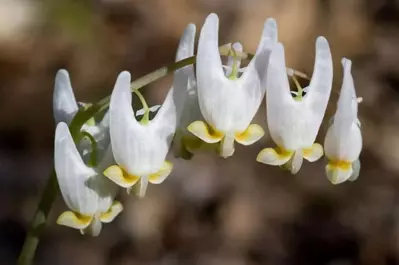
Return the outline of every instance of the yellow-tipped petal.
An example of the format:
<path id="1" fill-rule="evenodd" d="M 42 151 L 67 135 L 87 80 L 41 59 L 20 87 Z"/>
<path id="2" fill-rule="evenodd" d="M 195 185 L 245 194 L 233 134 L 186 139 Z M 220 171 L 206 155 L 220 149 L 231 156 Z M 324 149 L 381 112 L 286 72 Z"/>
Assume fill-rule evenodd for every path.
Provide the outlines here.
<path id="1" fill-rule="evenodd" d="M 148 180 L 149 180 L 150 183 L 155 184 L 159 184 L 163 182 L 170 174 L 173 168 L 173 163 L 169 162 L 170 161 L 165 161 L 162 166 L 160 170 L 156 173 L 150 175 Z"/>
<path id="2" fill-rule="evenodd" d="M 202 121 L 196 121 L 192 123 L 186 129 L 199 138 L 203 141 L 207 143 L 214 143 L 218 142 L 223 138 L 223 134 L 214 130 L 204 122 Z"/>
<path id="3" fill-rule="evenodd" d="M 326 173 L 327 177 L 332 184 L 339 184 L 347 180 L 352 176 L 353 170 L 351 162 L 343 161 L 331 161 L 327 164 L 326 169 Z"/>
<path id="4" fill-rule="evenodd" d="M 237 133 L 235 136 L 235 140 L 239 143 L 243 145 L 250 145 L 256 142 L 261 139 L 264 135 L 264 131 L 262 127 L 256 124 L 252 124 L 248 126 L 248 127 L 245 131 L 241 133 Z"/>
<path id="5" fill-rule="evenodd" d="M 133 185 L 137 183 L 140 178 L 140 177 L 132 175 L 127 174 L 122 168 L 116 165 L 114 165 L 109 167 L 103 172 L 104 176 L 105 176 L 121 187 L 126 188 L 132 187 Z"/>
<path id="6" fill-rule="evenodd" d="M 303 156 L 306 160 L 310 162 L 314 162 L 318 160 L 322 157 L 324 153 L 323 148 L 320 144 L 316 143 L 315 143 L 309 148 L 304 148 L 303 151 Z"/>
<path id="7" fill-rule="evenodd" d="M 100 218 L 101 222 L 105 223 L 109 223 L 113 221 L 118 214 L 123 211 L 123 205 L 118 201 L 114 201 L 112 205 L 108 211 L 102 214 L 101 214 Z"/>
<path id="8" fill-rule="evenodd" d="M 291 151 L 285 150 L 281 148 L 275 148 L 277 149 L 269 148 L 264 148 L 258 155 L 256 159 L 258 162 L 270 165 L 279 166 L 283 165 L 289 161 L 293 154 L 293 152 Z"/>
<path id="9" fill-rule="evenodd" d="M 89 226 L 93 218 L 94 217 L 89 216 L 85 216 L 71 211 L 64 211 L 58 218 L 56 222 L 57 224 L 77 229 L 84 229 Z"/>

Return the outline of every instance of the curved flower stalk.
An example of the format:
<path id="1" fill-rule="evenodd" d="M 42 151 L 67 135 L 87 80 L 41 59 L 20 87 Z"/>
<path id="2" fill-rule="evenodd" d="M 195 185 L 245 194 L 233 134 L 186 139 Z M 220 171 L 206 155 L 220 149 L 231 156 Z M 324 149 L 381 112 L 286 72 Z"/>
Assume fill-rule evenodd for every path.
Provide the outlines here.
<path id="1" fill-rule="evenodd" d="M 347 180 L 353 181 L 358 178 L 360 171 L 360 164 L 359 157 L 362 147 L 362 136 L 360 127 L 360 123 L 358 119 L 358 104 L 359 100 L 356 95 L 353 79 L 351 73 L 351 67 L 352 63 L 349 59 L 343 58 L 341 62 L 343 66 L 344 76 L 336 112 L 333 118 L 333 121 L 327 132 L 324 144 L 325 154 L 328 159 L 328 163 L 326 169 L 327 178 L 334 184 L 339 184 Z"/>
<path id="2" fill-rule="evenodd" d="M 187 88 L 188 76 L 184 73 L 185 67 L 175 72 L 173 86 L 168 93 L 164 102 L 153 119 L 149 120 L 149 109 L 143 97 L 136 91 L 137 94 L 146 110 L 141 121 L 136 120 L 131 107 L 132 97 L 130 90 L 130 74 L 127 72 L 122 72 L 118 78 L 113 92 L 111 97 L 110 108 L 110 127 L 111 143 L 115 159 L 117 165 L 111 166 L 104 171 L 104 175 L 120 186 L 127 189 L 129 193 L 133 187 L 135 193 L 140 197 L 145 196 L 148 183 L 157 184 L 162 183 L 171 172 L 173 167 L 172 163 L 165 160 L 181 116 L 187 93 Z M 189 56 L 191 43 L 195 34 L 195 26 L 191 24 L 186 28 L 179 44 L 176 60 L 180 60 Z"/>
<path id="3" fill-rule="evenodd" d="M 60 69 L 56 74 L 53 98 L 53 112 L 56 125 L 60 122 L 70 123 L 78 111 L 79 107 L 86 108 L 90 106 L 90 104 L 82 103 L 76 101 L 72 87 L 68 71 L 64 69 Z M 82 140 L 79 144 L 79 150 L 85 157 L 93 151 L 93 143 L 96 142 L 96 148 L 95 152 L 102 154 L 107 150 L 110 141 L 109 136 L 109 116 L 107 112 L 99 123 L 95 121 L 94 116 L 90 119 L 82 126 L 81 131 L 86 133 L 81 135 L 86 137 L 90 141 Z"/>
<path id="4" fill-rule="evenodd" d="M 237 60 L 233 66 L 231 72 L 228 71 L 228 76 L 224 73 L 218 47 L 218 34 L 219 20 L 217 14 L 210 14 L 206 19 L 200 34 L 196 66 L 199 105 L 203 116 L 206 122 L 200 120 L 194 122 L 189 125 L 188 130 L 203 141 L 207 143 L 220 143 L 220 155 L 225 158 L 231 156 L 234 152 L 234 141 L 244 145 L 249 145 L 254 143 L 260 139 L 264 134 L 263 129 L 258 125 L 250 123 L 255 115 L 259 107 L 265 92 L 265 90 L 260 81 L 265 77 L 267 64 L 272 46 L 277 42 L 277 27 L 274 19 L 268 19 L 265 24 L 262 37 L 256 53 L 254 57 L 246 68 L 243 74 L 239 78 L 237 69 L 239 68 Z"/>
<path id="5" fill-rule="evenodd" d="M 290 170 L 292 174 L 297 173 L 301 167 L 304 158 L 310 162 L 318 160 L 323 154 L 323 149 L 321 145 L 314 142 L 323 119 L 330 95 L 332 85 L 333 71 L 332 60 L 329 45 L 327 41 L 324 37 L 318 37 L 316 41 L 316 54 L 313 74 L 310 82 L 309 87 L 305 88 L 306 95 L 302 95 L 303 90 L 299 89 L 298 93 L 295 98 L 291 95 L 289 83 L 286 72 L 284 48 L 280 42 L 272 52 L 268 69 L 266 86 L 267 90 L 266 94 L 267 120 L 270 133 L 272 139 L 277 144 L 277 148 L 267 148 L 262 150 L 257 157 L 257 161 L 265 164 L 283 166 Z"/>
<path id="6" fill-rule="evenodd" d="M 114 200 L 117 190 L 117 186 L 103 176 L 101 172 L 108 160 L 105 157 L 98 168 L 93 168 L 86 165 L 83 160 L 76 147 L 66 123 L 60 122 L 56 127 L 54 160 L 56 173 L 60 189 L 65 202 L 71 211 L 67 211 L 61 214 L 57 220 L 57 224 L 66 226 L 80 230 L 82 234 L 88 234 L 94 236 L 99 235 L 103 223 L 110 223 L 123 209 L 122 204 Z M 108 154 L 111 154 L 110 149 Z"/>

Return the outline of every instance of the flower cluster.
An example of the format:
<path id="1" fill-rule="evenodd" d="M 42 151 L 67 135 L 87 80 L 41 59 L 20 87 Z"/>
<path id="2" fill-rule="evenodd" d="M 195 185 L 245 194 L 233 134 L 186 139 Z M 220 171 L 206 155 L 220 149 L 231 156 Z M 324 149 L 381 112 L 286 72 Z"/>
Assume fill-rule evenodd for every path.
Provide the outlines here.
<path id="1" fill-rule="evenodd" d="M 99 119 L 92 118 L 82 126 L 79 137 L 73 140 L 68 125 L 80 109 L 91 105 L 76 102 L 67 70 L 60 70 L 56 75 L 54 95 L 54 114 L 57 125 L 55 136 L 55 168 L 62 195 L 70 210 L 61 214 L 56 223 L 78 229 L 83 233 L 98 235 L 102 224 L 110 222 L 123 210 L 122 204 L 114 200 L 119 186 L 141 197 L 145 196 L 148 184 L 160 184 L 171 174 L 174 165 L 165 159 L 171 148 L 177 157 L 188 159 L 196 153 L 205 150 L 215 152 L 225 158 L 233 156 L 235 142 L 242 145 L 252 145 L 264 136 L 264 128 L 251 122 L 266 96 L 267 123 L 271 138 L 276 144 L 276 148 L 264 148 L 255 159 L 264 164 L 281 166 L 294 174 L 299 171 L 304 159 L 310 162 L 318 161 L 325 154 L 328 159 L 326 170 L 327 178 L 334 184 L 357 179 L 360 168 L 359 156 L 362 146 L 362 139 L 357 112 L 358 102 L 351 73 L 351 61 L 343 57 L 342 62 L 344 75 L 336 112 L 328 129 L 323 146 L 315 141 L 329 101 L 333 79 L 333 65 L 329 44 L 324 37 L 316 38 L 314 71 L 309 86 L 302 88 L 297 80 L 295 71 L 286 67 L 283 43 L 278 42 L 277 25 L 274 19 L 267 19 L 255 54 L 246 67 L 241 67 L 243 48 L 240 43 L 231 44 L 226 64 L 222 64 L 218 41 L 219 21 L 216 14 L 209 14 L 200 32 L 196 58 L 196 67 L 188 65 L 176 70 L 173 83 L 162 105 L 148 106 L 142 94 L 136 89 L 131 90 L 131 75 L 126 71 L 119 74 L 110 99 L 109 110 Z M 176 62 L 194 56 L 196 27 L 191 23 L 185 30 L 178 47 Z M 141 101 L 142 109 L 136 110 L 132 109 L 132 93 Z M 289 81 L 291 77 L 296 85 L 296 91 L 291 91 Z"/>

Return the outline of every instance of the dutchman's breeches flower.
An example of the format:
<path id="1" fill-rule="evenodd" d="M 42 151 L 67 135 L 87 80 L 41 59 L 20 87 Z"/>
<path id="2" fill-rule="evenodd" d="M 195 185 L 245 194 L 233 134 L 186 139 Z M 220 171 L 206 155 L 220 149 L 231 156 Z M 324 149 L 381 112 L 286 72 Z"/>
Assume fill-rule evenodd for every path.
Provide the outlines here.
<path id="1" fill-rule="evenodd" d="M 130 84 L 131 78 L 129 72 L 122 72 L 118 78 L 111 96 L 110 107 L 110 129 L 111 143 L 116 165 L 111 166 L 104 171 L 104 175 L 120 186 L 128 189 L 128 193 L 133 188 L 136 194 L 141 197 L 145 196 L 148 183 L 157 184 L 162 183 L 171 172 L 173 164 L 165 160 L 177 127 L 180 120 L 187 93 L 187 88 L 188 76 L 182 72 L 186 68 L 182 68 L 175 72 L 173 86 L 168 93 L 164 102 L 155 117 L 151 120 L 149 118 L 149 109 L 142 95 L 136 90 L 135 92 L 140 99 L 145 112 L 141 121 L 137 121 L 131 106 L 132 102 L 132 94 L 130 90 Z M 189 25 L 186 29 L 180 41 L 178 51 L 176 56 L 176 60 L 181 60 L 189 56 L 195 30 L 194 25 Z"/>
<path id="2" fill-rule="evenodd" d="M 234 141 L 244 145 L 249 145 L 259 140 L 264 134 L 263 129 L 258 125 L 254 124 L 250 124 L 256 113 L 264 96 L 265 90 L 261 80 L 265 79 L 267 65 L 271 49 L 277 42 L 277 28 L 275 20 L 269 18 L 265 24 L 260 44 L 254 57 L 240 77 L 239 62 L 234 55 L 234 48 L 233 51 L 233 66 L 224 72 L 219 52 L 218 43 L 219 20 L 216 14 L 210 14 L 203 25 L 199 39 L 198 50 L 196 64 L 198 99 L 201 112 L 206 122 L 199 120 L 192 123 L 188 126 L 188 130 L 196 136 L 205 142 L 211 144 L 220 142 L 220 153 L 222 157 L 230 157 L 234 152 Z"/>
<path id="3" fill-rule="evenodd" d="M 53 98 L 53 113 L 56 124 L 63 121 L 69 125 L 79 109 L 78 103 L 75 98 L 68 72 L 62 68 L 56 74 Z M 78 148 L 81 153 L 85 156 L 89 153 L 93 152 L 98 152 L 100 156 L 106 151 L 110 143 L 109 134 L 109 124 L 108 111 L 100 122 L 96 122 L 94 118 L 89 119 L 82 127 L 81 131 L 84 138 L 80 142 Z M 90 105 L 89 104 L 79 103 L 83 109 Z M 92 150 L 94 145 L 96 150 Z"/>
<path id="4" fill-rule="evenodd" d="M 122 204 L 114 200 L 117 190 L 117 186 L 113 183 L 103 176 L 101 172 L 106 165 L 104 161 L 109 161 L 106 156 L 97 168 L 87 166 L 84 162 L 76 147 L 66 123 L 60 122 L 57 126 L 55 137 L 55 147 L 54 160 L 56 173 L 60 189 L 65 202 L 71 211 L 67 211 L 61 214 L 58 218 L 57 223 L 66 226 L 80 230 L 82 234 L 88 234 L 96 237 L 101 232 L 102 223 L 110 223 L 123 209 Z M 112 155 L 109 150 L 107 155 Z"/>
<path id="5" fill-rule="evenodd" d="M 291 95 L 289 83 L 286 71 L 284 49 L 283 45 L 279 43 L 272 51 L 268 68 L 266 83 L 266 96 L 267 118 L 268 125 L 271 137 L 277 145 L 277 148 L 267 148 L 262 150 L 257 157 L 257 161 L 265 164 L 283 166 L 287 168 L 294 174 L 300 169 L 304 158 L 310 162 L 318 160 L 323 154 L 323 149 L 321 145 L 314 142 L 323 119 L 331 91 L 333 75 L 332 59 L 328 42 L 324 37 L 318 37 L 316 41 L 316 54 L 313 75 L 309 86 L 303 90 L 299 86 L 295 98 Z M 307 95 L 302 95 L 304 90 Z"/>
<path id="6" fill-rule="evenodd" d="M 342 60 L 343 69 L 344 73 L 342 87 L 333 121 L 327 132 L 324 144 L 325 154 L 328 159 L 328 163 L 326 169 L 327 178 L 334 184 L 339 184 L 347 180 L 354 181 L 359 176 L 360 166 L 359 156 L 362 148 L 362 136 L 360 128 L 360 123 L 358 119 L 358 101 L 355 90 L 353 79 L 351 73 L 351 60 L 344 58 Z"/>

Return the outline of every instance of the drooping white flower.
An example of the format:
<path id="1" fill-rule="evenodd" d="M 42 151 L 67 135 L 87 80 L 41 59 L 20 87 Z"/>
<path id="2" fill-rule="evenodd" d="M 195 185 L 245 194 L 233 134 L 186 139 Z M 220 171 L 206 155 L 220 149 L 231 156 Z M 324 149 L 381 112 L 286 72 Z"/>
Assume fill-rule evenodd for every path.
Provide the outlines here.
<path id="1" fill-rule="evenodd" d="M 200 108 L 198 100 L 197 85 L 194 73 L 194 69 L 191 64 L 181 71 L 181 75 L 185 75 L 188 80 L 187 87 L 187 96 L 183 110 L 179 128 L 177 129 L 175 138 L 174 139 L 174 152 L 177 157 L 181 157 L 185 159 L 190 159 L 194 153 L 201 150 L 206 151 L 217 149 L 217 145 L 206 143 L 194 135 L 188 130 L 188 126 L 192 123 L 199 120 L 204 120 Z M 234 70 L 240 72 L 244 71 L 240 68 L 241 58 L 235 58 L 232 56 L 228 57 L 227 65 L 222 65 L 225 71 L 225 75 L 229 76 Z M 191 37 L 188 57 L 193 56 L 194 52 L 195 31 L 193 31 Z M 243 52 L 242 45 L 237 42 L 232 45 L 233 51 Z"/>
<path id="2" fill-rule="evenodd" d="M 87 104 L 76 101 L 68 72 L 64 69 L 60 69 L 56 74 L 53 98 L 53 113 L 56 124 L 63 122 L 70 124 L 79 109 L 79 105 L 84 108 L 88 106 Z M 81 131 L 89 134 L 93 137 L 97 144 L 97 150 L 100 154 L 107 150 L 110 141 L 109 136 L 109 124 L 108 111 L 99 123 L 93 117 L 82 126 Z M 91 152 L 91 145 L 90 141 L 83 140 L 79 145 L 79 151 L 85 154 Z"/>
<path id="3" fill-rule="evenodd" d="M 327 132 L 324 144 L 325 154 L 328 159 L 328 163 L 326 169 L 327 178 L 334 184 L 338 184 L 348 180 L 354 181 L 359 176 L 360 166 L 359 156 L 362 148 L 362 136 L 360 128 L 360 123 L 358 119 L 358 101 L 355 90 L 353 79 L 351 73 L 351 66 L 352 62 L 349 59 L 343 58 L 341 62 L 343 66 L 344 73 L 340 96 L 337 105 L 337 109 L 333 119 L 332 123 Z"/>
<path id="4" fill-rule="evenodd" d="M 102 171 L 104 167 L 102 163 L 96 168 L 88 167 L 84 162 L 76 147 L 66 123 L 61 122 L 57 125 L 55 137 L 55 148 L 54 157 L 55 169 L 60 189 L 65 202 L 71 211 L 66 211 L 58 217 L 57 224 L 66 226 L 80 230 L 82 234 L 88 234 L 96 237 L 101 232 L 102 223 L 110 223 L 123 209 L 122 204 L 114 200 L 117 190 L 117 186 L 102 175 Z"/>
<path id="5" fill-rule="evenodd" d="M 186 68 L 182 68 L 181 71 L 176 71 L 174 78 L 173 86 L 168 93 L 164 102 L 153 119 L 149 121 L 148 114 L 149 109 L 145 107 L 146 111 L 141 121 L 137 121 L 131 106 L 132 101 L 132 97 L 130 89 L 130 74 L 127 72 L 123 72 L 119 75 L 113 92 L 111 96 L 110 109 L 110 127 L 111 143 L 115 160 L 117 164 L 109 167 L 103 172 L 106 176 L 120 186 L 126 188 L 130 191 L 132 187 L 138 196 L 144 197 L 149 182 L 153 184 L 161 184 L 171 172 L 173 167 L 172 163 L 165 160 L 167 154 L 180 119 L 182 111 L 187 93 L 187 75 L 181 73 Z M 176 60 L 180 60 L 190 56 L 190 48 L 195 28 L 191 23 L 186 29 L 179 44 Z M 139 94 L 142 104 L 146 105 L 144 98 Z"/>
<path id="6" fill-rule="evenodd" d="M 265 90 L 260 81 L 265 78 L 268 60 L 272 46 L 277 42 L 277 27 L 274 19 L 268 19 L 265 24 L 260 44 L 254 57 L 246 68 L 243 74 L 239 78 L 237 69 L 239 61 L 236 61 L 231 72 L 229 70 L 227 76 L 223 69 L 218 46 L 218 40 L 219 20 L 216 14 L 210 14 L 206 19 L 200 34 L 196 64 L 198 95 L 198 99 L 201 112 L 206 122 L 199 120 L 192 123 L 188 126 L 188 130 L 206 143 L 216 143 L 221 142 L 220 151 L 221 156 L 226 157 L 231 156 L 234 152 L 234 141 L 244 145 L 249 145 L 259 140 L 264 134 L 263 129 L 258 125 L 254 124 L 250 124 L 260 106 Z"/>
<path id="7" fill-rule="evenodd" d="M 323 154 L 323 149 L 321 145 L 314 142 L 323 119 L 331 91 L 333 75 L 333 70 L 331 54 L 328 42 L 324 37 L 318 37 L 316 41 L 316 54 L 313 74 L 309 86 L 304 89 L 306 95 L 302 96 L 302 91 L 295 98 L 291 95 L 289 83 L 286 71 L 284 48 L 280 42 L 273 50 L 270 59 L 267 76 L 266 85 L 267 89 L 266 96 L 267 118 L 268 125 L 271 137 L 277 145 L 277 148 L 267 148 L 262 150 L 257 157 L 257 161 L 263 163 L 271 165 L 286 166 L 294 175 L 300 169 L 304 158 L 310 162 L 318 160 Z"/>

